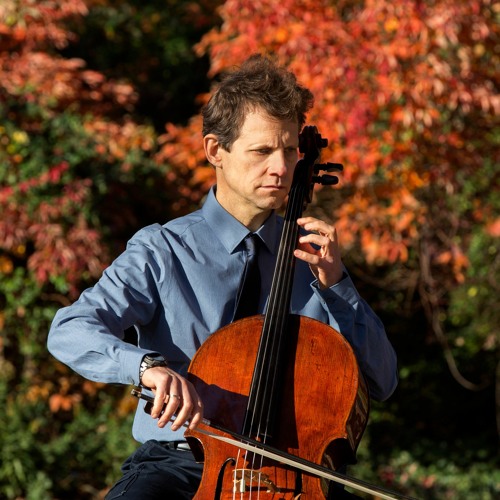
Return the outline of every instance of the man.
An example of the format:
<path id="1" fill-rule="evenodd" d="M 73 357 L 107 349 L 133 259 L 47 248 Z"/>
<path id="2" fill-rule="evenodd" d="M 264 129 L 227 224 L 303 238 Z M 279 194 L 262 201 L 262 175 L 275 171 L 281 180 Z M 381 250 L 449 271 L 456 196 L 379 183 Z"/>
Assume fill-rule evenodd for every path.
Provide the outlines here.
<path id="1" fill-rule="evenodd" d="M 49 335 L 48 346 L 53 355 L 90 380 L 139 385 L 151 389 L 154 399 L 151 415 L 145 414 L 141 400 L 134 420 L 133 435 L 142 445 L 123 465 L 124 476 L 110 491 L 107 498 L 192 498 L 198 487 L 202 465 L 196 464 L 184 441 L 182 425 L 196 428 L 203 415 L 203 402 L 185 376 L 191 358 L 210 334 L 233 321 L 246 260 L 245 240 L 250 233 L 256 233 L 261 241 L 258 262 L 262 277 L 259 312 L 264 312 L 270 287 L 282 224 L 275 211 L 284 205 L 298 157 L 298 137 L 313 99 L 310 92 L 298 84 L 294 75 L 264 57 L 254 56 L 223 80 L 204 110 L 203 142 L 207 158 L 216 169 L 216 182 L 201 210 L 163 225 L 155 224 L 140 231 L 131 239 L 125 252 L 116 259 L 93 288 L 85 291 L 76 303 L 57 312 Z M 335 227 L 309 216 L 297 220 L 303 231 L 296 254 L 297 261 L 291 305 L 292 313 L 315 318 L 336 328 L 352 346 L 373 397 L 381 401 L 391 395 L 397 383 L 396 358 L 380 321 L 359 295 L 342 264 Z M 123 342 L 123 332 L 133 326 L 138 332 L 138 346 Z"/>

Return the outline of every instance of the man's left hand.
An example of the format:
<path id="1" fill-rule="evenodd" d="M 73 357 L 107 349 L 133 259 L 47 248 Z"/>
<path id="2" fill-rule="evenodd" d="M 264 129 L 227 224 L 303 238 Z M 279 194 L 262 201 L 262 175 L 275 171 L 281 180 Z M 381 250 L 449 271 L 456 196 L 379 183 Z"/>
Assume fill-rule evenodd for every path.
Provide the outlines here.
<path id="1" fill-rule="evenodd" d="M 295 250 L 294 254 L 297 258 L 306 262 L 310 265 L 311 270 L 317 279 L 321 288 L 328 288 L 339 282 L 342 278 L 343 274 L 343 269 L 337 235 L 335 227 L 321 220 L 311 217 L 298 218 L 297 223 L 310 234 L 299 236 L 299 247 Z M 317 248 L 311 246 L 315 244 Z"/>

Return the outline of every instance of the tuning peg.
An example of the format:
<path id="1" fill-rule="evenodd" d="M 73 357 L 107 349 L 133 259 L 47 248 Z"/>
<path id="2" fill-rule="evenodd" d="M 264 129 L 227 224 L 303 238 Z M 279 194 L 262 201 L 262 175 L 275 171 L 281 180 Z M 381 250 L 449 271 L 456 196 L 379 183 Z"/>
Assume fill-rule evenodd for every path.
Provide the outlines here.
<path id="1" fill-rule="evenodd" d="M 322 149 L 326 148 L 328 145 L 328 139 L 322 137 L 321 134 L 318 133 L 316 136 L 317 144 L 318 147 Z"/>
<path id="2" fill-rule="evenodd" d="M 316 164 L 314 168 L 315 172 L 317 173 L 320 171 L 326 171 L 331 172 L 333 171 L 338 172 L 342 172 L 343 170 L 343 165 L 339 163 L 335 163 L 327 162 L 328 163 L 320 164 Z"/>
<path id="3" fill-rule="evenodd" d="M 323 185 L 335 185 L 339 183 L 338 177 L 330 175 L 325 175 L 321 176 L 313 176 L 312 178 L 312 182 L 317 183 Z"/>
<path id="4" fill-rule="evenodd" d="M 303 130 L 299 135 L 299 150 L 302 154 L 311 149 L 317 150 L 326 148 L 328 145 L 328 139 L 322 137 L 315 126 L 305 126 Z"/>

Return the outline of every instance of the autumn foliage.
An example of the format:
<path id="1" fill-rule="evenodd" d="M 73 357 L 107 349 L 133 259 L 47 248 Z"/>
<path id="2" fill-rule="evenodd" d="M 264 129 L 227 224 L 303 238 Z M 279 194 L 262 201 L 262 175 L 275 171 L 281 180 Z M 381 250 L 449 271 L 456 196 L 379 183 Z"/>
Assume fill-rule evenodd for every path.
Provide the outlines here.
<path id="1" fill-rule="evenodd" d="M 134 150 L 147 151 L 152 149 L 152 137 L 148 131 L 124 119 L 118 123 L 108 118 L 117 108 L 132 109 L 136 96 L 129 84 L 108 81 L 103 75 L 86 67 L 85 61 L 58 56 L 56 51 L 65 48 L 74 37 L 61 24 L 61 20 L 87 14 L 87 7 L 84 1 L 58 2 L 16 2 L 7 0 L 0 7 L 1 30 L 0 49 L 0 101 L 3 119 L 0 131 L 3 145 L 0 152 L 2 166 L 0 196 L 2 215 L 0 226 L 4 266 L 11 266 L 9 255 L 19 258 L 25 257 L 27 267 L 42 285 L 61 274 L 73 293 L 77 294 L 77 286 L 83 276 L 97 278 L 108 261 L 99 232 L 91 227 L 83 210 L 94 181 L 90 178 L 74 177 L 70 171 L 78 165 L 98 156 L 102 166 L 120 161 L 122 170 L 131 168 L 127 158 Z M 65 149 L 62 140 L 66 135 L 73 136 L 66 141 L 80 142 Z M 74 148 L 87 148 L 85 160 Z"/>
<path id="2" fill-rule="evenodd" d="M 466 176 L 482 168 L 485 162 L 499 162 L 498 151 L 486 139 L 500 113 L 500 97 L 495 86 L 499 61 L 495 49 L 498 39 L 498 28 L 493 22 L 499 11 L 491 2 L 433 2 L 409 1 L 326 2 L 286 0 L 279 2 L 272 0 L 251 1 L 229 0 L 222 6 L 223 26 L 205 36 L 197 48 L 198 52 L 211 54 L 211 76 L 229 70 L 252 53 L 262 52 L 274 54 L 297 74 L 299 80 L 315 93 L 316 105 L 309 118 L 330 141 L 332 157 L 346 165 L 343 184 L 353 186 L 354 193 L 334 214 L 347 246 L 358 240 L 369 263 L 407 261 L 410 248 L 417 242 L 429 220 L 429 200 L 423 199 L 422 192 L 452 192 L 463 187 L 457 184 L 457 173 Z M 195 118 L 191 129 L 183 134 L 168 128 L 172 143 L 180 142 L 195 153 L 190 156 L 178 152 L 189 149 L 165 146 L 163 157 L 177 165 L 195 170 L 197 182 L 204 163 L 196 139 L 201 124 Z M 457 281 L 462 281 L 467 262 L 463 249 L 442 247 L 432 257 L 438 261 L 450 260 Z M 499 219 L 484 200 L 479 200 L 473 216 L 486 227 L 496 227 Z"/>
<path id="3" fill-rule="evenodd" d="M 149 0 L 2 0 L 0 9 L 0 359 L 0 498 L 98 498 L 117 476 L 120 463 L 135 444 L 128 438 L 133 402 L 121 388 L 107 388 L 86 381 L 49 357 L 44 345 L 54 310 L 74 300 L 83 288 L 92 284 L 137 228 L 154 221 L 163 222 L 198 206 L 215 178 L 202 150 L 199 108 L 209 96 L 209 84 L 253 53 L 268 53 L 292 70 L 315 95 L 315 105 L 308 118 L 330 142 L 323 159 L 345 164 L 339 186 L 318 188 L 309 210 L 333 221 L 339 231 L 346 264 L 381 316 L 401 358 L 400 391 L 380 411 L 375 407 L 359 464 L 366 478 L 423 498 L 471 498 L 494 498 L 500 480 L 495 478 L 495 416 L 500 429 L 500 409 L 493 396 L 500 386 L 498 364 L 500 199 L 499 194 L 500 135 L 499 54 L 500 6 L 492 0 L 364 0 L 226 0 Z M 187 83 L 192 81 L 198 95 L 186 107 Z M 199 75 L 200 62 L 207 61 L 206 87 Z M 453 420 L 458 411 L 469 423 L 466 430 Z M 477 426 L 476 406 L 487 424 Z"/>

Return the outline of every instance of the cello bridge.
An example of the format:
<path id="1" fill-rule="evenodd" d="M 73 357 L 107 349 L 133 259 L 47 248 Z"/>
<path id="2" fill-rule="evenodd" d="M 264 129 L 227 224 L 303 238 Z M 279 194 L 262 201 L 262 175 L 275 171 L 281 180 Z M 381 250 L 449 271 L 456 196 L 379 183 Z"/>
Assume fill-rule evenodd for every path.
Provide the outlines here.
<path id="1" fill-rule="evenodd" d="M 266 474 L 250 469 L 235 469 L 233 472 L 233 493 L 243 493 L 253 489 L 266 488 L 268 493 L 277 493 L 281 491 L 269 478 Z"/>

